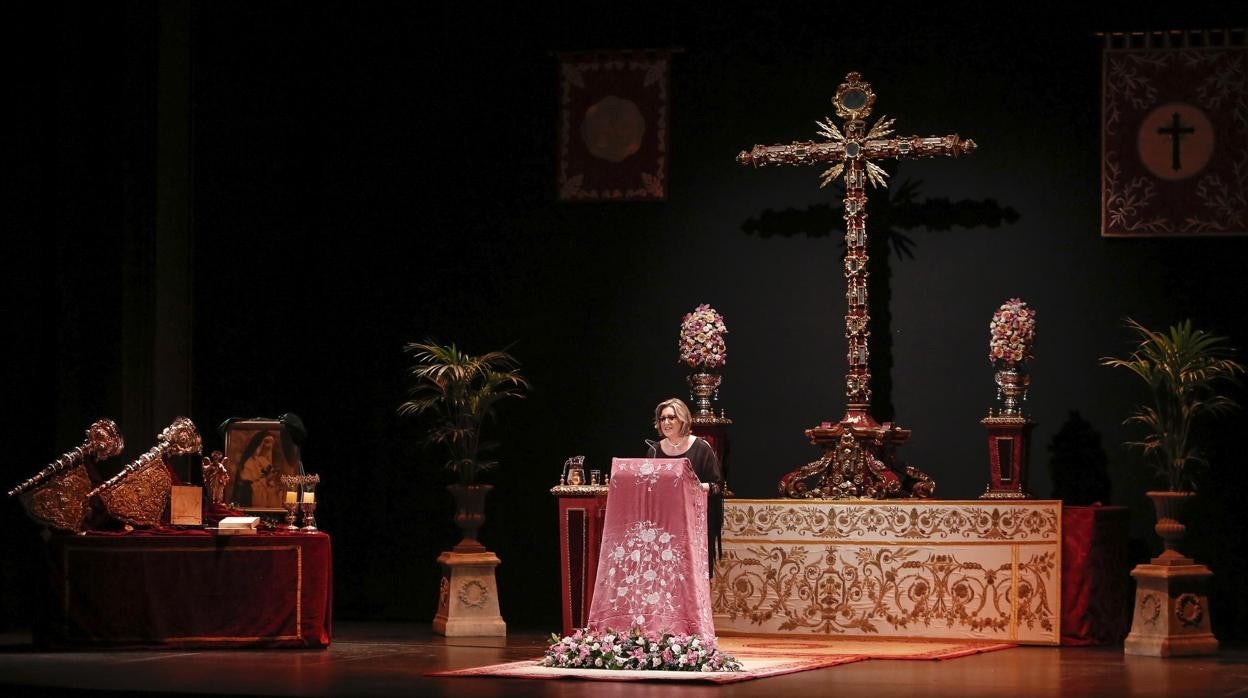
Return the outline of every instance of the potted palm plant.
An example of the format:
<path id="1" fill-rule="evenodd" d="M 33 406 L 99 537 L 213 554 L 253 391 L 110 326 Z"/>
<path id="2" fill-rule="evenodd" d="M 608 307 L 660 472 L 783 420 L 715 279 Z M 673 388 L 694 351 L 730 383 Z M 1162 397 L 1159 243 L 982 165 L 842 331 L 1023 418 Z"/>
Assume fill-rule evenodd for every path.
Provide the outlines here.
<path id="1" fill-rule="evenodd" d="M 1156 530 L 1165 542 L 1166 550 L 1155 562 L 1184 559 L 1174 547 L 1186 529 L 1179 521 L 1183 505 L 1195 495 L 1194 472 L 1207 465 L 1195 427 L 1200 421 L 1226 413 L 1238 405 L 1220 390 L 1244 372 L 1244 367 L 1233 359 L 1234 351 L 1224 338 L 1193 328 L 1190 319 L 1173 326 L 1165 332 L 1154 331 L 1129 318 L 1125 324 L 1138 336 L 1138 344 L 1128 357 L 1103 357 L 1102 365 L 1127 369 L 1142 380 L 1148 388 L 1148 397 L 1123 424 L 1139 424 L 1145 429 L 1144 438 L 1125 444 L 1140 449 L 1160 477 L 1165 479 L 1168 490 L 1146 492 L 1154 502 L 1158 521 Z"/>
<path id="2" fill-rule="evenodd" d="M 457 482 L 447 487 L 455 498 L 457 507 L 455 519 L 463 534 L 463 539 L 454 548 L 458 551 L 485 550 L 476 540 L 477 532 L 484 521 L 484 500 L 492 485 L 478 483 L 478 476 L 498 463 L 482 458 L 489 445 L 481 441 L 482 429 L 500 401 L 509 398 L 522 398 L 529 385 L 521 374 L 517 360 L 506 352 L 495 351 L 476 356 L 464 352 L 455 345 L 427 341 L 407 344 L 404 349 L 414 361 L 408 370 L 410 381 L 408 399 L 397 408 L 401 416 L 429 416 L 433 421 L 424 440 L 429 444 L 445 447 L 451 456 L 444 466 L 456 474 Z"/>

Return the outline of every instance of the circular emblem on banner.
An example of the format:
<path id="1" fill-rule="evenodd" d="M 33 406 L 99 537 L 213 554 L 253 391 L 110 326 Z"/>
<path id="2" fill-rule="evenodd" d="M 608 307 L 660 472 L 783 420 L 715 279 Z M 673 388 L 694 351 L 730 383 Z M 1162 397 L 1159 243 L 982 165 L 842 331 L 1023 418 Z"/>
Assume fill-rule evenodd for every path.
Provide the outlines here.
<path id="1" fill-rule="evenodd" d="M 612 95 L 604 98 L 587 109 L 579 132 L 587 149 L 595 157 L 615 163 L 622 161 L 640 150 L 646 129 L 646 120 L 635 102 Z"/>
<path id="2" fill-rule="evenodd" d="M 1139 153 L 1142 164 L 1156 177 L 1172 181 L 1185 179 L 1195 175 L 1205 168 L 1211 158 L 1215 143 L 1215 136 L 1212 123 L 1201 109 L 1187 103 L 1173 102 L 1157 107 L 1142 120 L 1137 136 Z"/>

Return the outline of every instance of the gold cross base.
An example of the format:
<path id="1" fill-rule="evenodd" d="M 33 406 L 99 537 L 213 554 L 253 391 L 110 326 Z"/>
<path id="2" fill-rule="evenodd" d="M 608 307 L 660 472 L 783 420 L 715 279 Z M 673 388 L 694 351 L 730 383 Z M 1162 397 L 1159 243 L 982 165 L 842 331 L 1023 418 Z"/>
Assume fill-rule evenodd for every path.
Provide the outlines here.
<path id="1" fill-rule="evenodd" d="M 881 424 L 872 419 L 867 405 L 851 404 L 840 422 L 833 424 L 829 422 L 805 431 L 807 438 L 822 451 L 821 457 L 784 476 L 779 483 L 779 494 L 789 498 L 875 499 L 905 498 L 926 498 L 934 495 L 935 483 L 927 474 L 896 459 L 895 449 L 909 438 L 911 432 L 888 422 Z"/>

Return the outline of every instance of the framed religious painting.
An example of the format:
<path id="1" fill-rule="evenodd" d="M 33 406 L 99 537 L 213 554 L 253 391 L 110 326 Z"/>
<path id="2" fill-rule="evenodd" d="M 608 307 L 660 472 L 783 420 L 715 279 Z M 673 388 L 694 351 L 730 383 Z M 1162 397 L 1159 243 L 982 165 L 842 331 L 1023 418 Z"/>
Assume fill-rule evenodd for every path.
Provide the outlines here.
<path id="1" fill-rule="evenodd" d="M 277 419 L 228 420 L 223 426 L 225 441 L 225 453 L 229 478 L 224 488 L 224 501 L 251 514 L 284 514 L 285 487 L 281 476 L 302 474 L 302 462 L 296 433 L 286 421 Z"/>
<path id="2" fill-rule="evenodd" d="M 1239 235 L 1248 233 L 1248 52 L 1242 31 L 1168 31 L 1105 35 L 1102 68 L 1102 237 L 1131 237 Z"/>
<path id="3" fill-rule="evenodd" d="M 563 201 L 662 200 L 666 198 L 667 180 L 669 75 L 671 51 L 636 50 L 586 53 L 559 53 L 559 71 L 558 198 Z"/>

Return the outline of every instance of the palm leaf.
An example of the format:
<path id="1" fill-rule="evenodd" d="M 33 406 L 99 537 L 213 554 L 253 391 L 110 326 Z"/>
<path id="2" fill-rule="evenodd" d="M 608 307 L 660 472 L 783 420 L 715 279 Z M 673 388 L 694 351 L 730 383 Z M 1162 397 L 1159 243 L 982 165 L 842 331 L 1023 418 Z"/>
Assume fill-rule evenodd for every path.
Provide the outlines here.
<path id="1" fill-rule="evenodd" d="M 1194 328 L 1190 320 L 1185 320 L 1160 333 L 1146 327 L 1128 317 L 1124 323 L 1138 337 L 1138 343 L 1128 357 L 1102 357 L 1101 365 L 1126 369 L 1138 377 L 1148 388 L 1151 402 L 1139 406 L 1123 423 L 1141 425 L 1146 432 L 1142 440 L 1126 442 L 1128 446 L 1140 448 L 1143 454 L 1167 480 L 1172 491 L 1193 486 L 1192 470 L 1208 464 L 1193 434 L 1193 426 L 1205 416 L 1218 416 L 1238 407 L 1234 400 L 1219 392 L 1223 384 L 1236 382 L 1245 368 L 1233 359 L 1235 352 L 1225 338 Z"/>
<path id="2" fill-rule="evenodd" d="M 445 447 L 451 455 L 445 466 L 457 473 L 462 484 L 472 484 L 478 472 L 492 468 L 496 462 L 479 460 L 478 453 L 484 449 L 479 439 L 483 423 L 493 415 L 497 403 L 508 398 L 522 398 L 531 385 L 520 373 L 520 363 L 506 351 L 493 351 L 477 356 L 462 351 L 456 345 L 427 340 L 405 344 L 404 351 L 410 355 L 413 363 L 405 370 L 409 379 L 408 399 L 397 408 L 401 416 L 427 416 L 431 421 L 425 436 L 425 442 Z"/>

